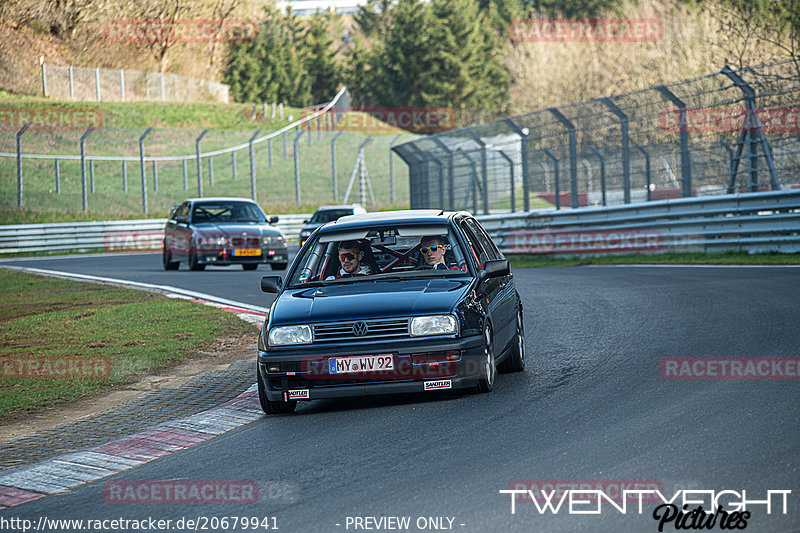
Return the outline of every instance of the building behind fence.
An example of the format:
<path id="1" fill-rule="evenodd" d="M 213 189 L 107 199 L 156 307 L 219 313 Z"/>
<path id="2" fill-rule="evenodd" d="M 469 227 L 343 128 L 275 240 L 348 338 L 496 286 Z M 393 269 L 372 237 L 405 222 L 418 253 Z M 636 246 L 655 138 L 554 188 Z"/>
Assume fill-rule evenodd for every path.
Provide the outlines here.
<path id="1" fill-rule="evenodd" d="M 393 148 L 409 166 L 410 202 L 412 208 L 468 209 L 476 213 L 621 204 L 671 198 L 791 188 L 800 183 L 800 58 L 738 70 L 728 68 L 702 77 L 548 109 L 416 139 Z"/>
<path id="2" fill-rule="evenodd" d="M 97 68 L 52 65 L 43 63 L 41 72 L 43 95 L 79 101 L 99 101 L 112 102 L 145 101 L 200 102 L 229 102 L 229 87 L 225 84 L 203 79 L 186 77 L 168 73 L 131 70 L 117 70 Z"/>

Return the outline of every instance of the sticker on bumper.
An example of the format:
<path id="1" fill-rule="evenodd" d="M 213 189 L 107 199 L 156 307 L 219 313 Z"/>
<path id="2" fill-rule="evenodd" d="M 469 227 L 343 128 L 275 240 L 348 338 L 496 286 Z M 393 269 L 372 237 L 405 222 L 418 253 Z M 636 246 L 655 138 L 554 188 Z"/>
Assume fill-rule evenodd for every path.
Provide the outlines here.
<path id="1" fill-rule="evenodd" d="M 451 389 L 452 387 L 452 380 L 440 380 L 436 381 L 424 381 L 424 390 L 426 391 L 430 390 Z"/>
<path id="2" fill-rule="evenodd" d="M 302 390 L 289 390 L 287 393 L 287 400 L 300 399 L 309 399 L 309 390 L 306 389 Z"/>

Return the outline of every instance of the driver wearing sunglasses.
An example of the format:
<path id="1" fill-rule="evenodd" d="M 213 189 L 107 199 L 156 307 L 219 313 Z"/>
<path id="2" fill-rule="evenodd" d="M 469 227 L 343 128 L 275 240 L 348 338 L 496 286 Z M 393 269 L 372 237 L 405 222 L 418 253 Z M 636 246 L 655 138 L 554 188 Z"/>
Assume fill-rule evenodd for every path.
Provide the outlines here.
<path id="1" fill-rule="evenodd" d="M 364 253 L 362 249 L 362 245 L 356 241 L 341 241 L 338 246 L 338 256 L 341 266 L 340 273 L 336 276 L 329 276 L 326 280 L 339 279 L 346 276 L 361 275 L 367 275 L 372 274 L 371 270 L 368 265 L 362 263 L 364 257 Z"/>
<path id="2" fill-rule="evenodd" d="M 446 247 L 443 238 L 436 236 L 422 237 L 419 250 L 427 266 L 434 269 L 448 269 L 444 259 L 446 251 Z"/>

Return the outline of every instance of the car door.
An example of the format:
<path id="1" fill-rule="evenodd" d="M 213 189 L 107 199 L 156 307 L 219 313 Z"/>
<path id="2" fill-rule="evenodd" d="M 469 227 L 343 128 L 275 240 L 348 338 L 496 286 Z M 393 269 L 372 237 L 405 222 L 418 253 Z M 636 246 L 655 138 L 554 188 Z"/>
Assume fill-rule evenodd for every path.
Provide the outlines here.
<path id="1" fill-rule="evenodd" d="M 189 218 L 191 206 L 190 202 L 185 202 L 174 212 L 174 219 L 170 221 L 174 223 L 174 227 L 172 232 L 173 236 L 173 245 L 174 255 L 183 259 L 188 258 L 189 244 L 191 240 L 191 231 L 189 223 Z"/>
<path id="2" fill-rule="evenodd" d="M 492 303 L 496 308 L 493 320 L 496 330 L 495 335 L 501 347 L 507 345 L 512 339 L 515 332 L 516 306 L 516 292 L 513 278 L 510 274 L 506 276 L 492 278 L 498 283 L 496 299 Z M 483 250 L 488 260 L 506 259 L 485 231 L 474 218 L 466 218 L 465 223 Z"/>

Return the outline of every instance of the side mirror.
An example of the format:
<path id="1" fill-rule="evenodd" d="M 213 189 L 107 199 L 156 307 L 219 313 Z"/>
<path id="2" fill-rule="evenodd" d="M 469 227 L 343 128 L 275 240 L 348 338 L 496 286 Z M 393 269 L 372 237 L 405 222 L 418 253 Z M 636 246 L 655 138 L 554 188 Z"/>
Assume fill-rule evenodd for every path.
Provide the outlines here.
<path id="1" fill-rule="evenodd" d="M 268 218 L 268 223 L 272 225 L 272 224 L 276 224 L 279 220 L 279 218 L 277 215 L 273 215 Z"/>
<path id="2" fill-rule="evenodd" d="M 178 205 L 173 205 L 170 210 L 170 213 L 169 218 L 172 219 L 175 212 L 180 206 Z"/>
<path id="3" fill-rule="evenodd" d="M 261 279 L 261 288 L 262 292 L 269 293 L 279 293 L 282 288 L 282 280 L 281 276 L 263 276 Z"/>
<path id="4" fill-rule="evenodd" d="M 304 224 L 308 224 L 309 223 L 309 219 L 304 219 L 302 223 Z"/>
<path id="5" fill-rule="evenodd" d="M 510 274 L 509 264 L 507 259 L 502 259 L 498 260 L 489 260 L 484 263 L 484 269 L 481 273 L 481 279 L 484 279 L 496 277 L 506 276 Z"/>

